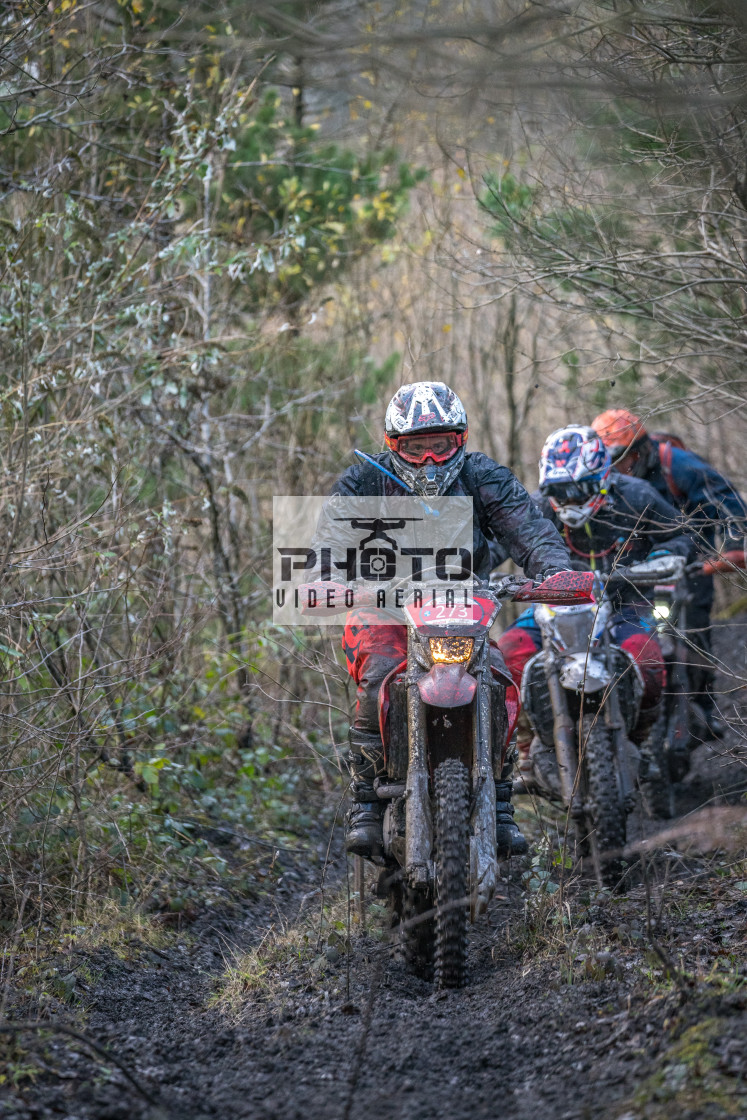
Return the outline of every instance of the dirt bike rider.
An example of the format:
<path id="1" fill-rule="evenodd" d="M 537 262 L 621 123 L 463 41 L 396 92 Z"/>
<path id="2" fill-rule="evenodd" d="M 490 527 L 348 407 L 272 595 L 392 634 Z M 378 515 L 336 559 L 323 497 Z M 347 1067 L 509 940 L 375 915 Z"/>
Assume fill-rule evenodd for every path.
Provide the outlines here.
<path id="1" fill-rule="evenodd" d="M 612 473 L 610 454 L 592 428 L 571 425 L 550 434 L 540 455 L 540 490 L 533 495 L 544 515 L 559 524 L 573 558 L 573 567 L 608 572 L 618 565 L 628 565 L 671 552 L 687 560 L 692 549 L 677 510 L 644 481 Z M 659 707 L 664 683 L 664 662 L 649 603 L 632 587 L 619 593 L 610 632 L 613 641 L 629 653 L 640 669 L 644 684 L 641 713 L 634 737 L 641 744 L 653 724 Z M 498 644 L 519 691 L 525 663 L 542 647 L 541 632 L 534 618 L 534 608 L 528 609 L 498 639 Z M 525 777 L 529 786 L 533 765 L 529 752 L 541 751 L 540 744 L 532 745 L 532 733 L 526 717 L 520 717 L 517 732 L 520 777 L 516 787 L 518 791 Z"/>
<path id="2" fill-rule="evenodd" d="M 717 470 L 691 451 L 651 437 L 639 418 L 627 410 L 614 409 L 603 412 L 594 419 L 591 426 L 603 440 L 611 454 L 614 470 L 622 474 L 643 479 L 651 485 L 668 501 L 675 504 L 684 514 L 686 527 L 700 551 L 715 551 L 716 528 L 721 527 L 724 538 L 736 540 L 741 544 L 747 530 L 747 506 L 731 483 Z M 713 575 L 698 575 L 690 578 L 687 623 L 694 646 L 702 652 L 698 664 L 689 666 L 693 691 L 702 709 L 708 730 L 713 737 L 721 738 L 726 728 L 716 709 L 713 688 L 715 673 L 711 657 L 712 642 L 711 617 L 714 594 Z"/>
<path id="3" fill-rule="evenodd" d="M 493 537 L 531 579 L 539 580 L 570 567 L 570 555 L 554 526 L 542 516 L 512 472 L 481 453 L 466 454 L 467 416 L 459 397 L 442 382 L 423 381 L 401 386 L 387 407 L 385 422 L 386 451 L 373 457 L 374 462 L 352 465 L 336 482 L 330 493 L 344 496 L 397 495 L 409 491 L 425 497 L 468 495 L 473 499 L 473 571 L 479 578 L 487 578 L 492 567 L 489 539 Z M 349 766 L 352 804 L 347 820 L 346 850 L 370 858 L 381 850 L 383 803 L 376 799 L 372 783 L 384 768 L 384 750 L 379 727 L 378 694 L 383 681 L 407 656 L 407 632 L 405 624 L 370 625 L 363 609 L 348 613 L 342 642 L 348 669 L 357 686 L 356 714 L 350 730 Z M 506 758 L 502 780 L 496 783 L 498 858 L 527 852 L 527 843 L 513 819 L 511 771 L 514 759 Z M 496 669 L 510 687 L 510 677 L 496 649 L 492 655 Z"/>

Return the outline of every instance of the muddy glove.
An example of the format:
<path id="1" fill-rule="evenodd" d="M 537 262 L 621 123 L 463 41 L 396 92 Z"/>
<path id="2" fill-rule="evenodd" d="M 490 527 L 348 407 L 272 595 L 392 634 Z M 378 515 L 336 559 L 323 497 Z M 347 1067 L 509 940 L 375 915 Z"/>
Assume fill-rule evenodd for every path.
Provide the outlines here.
<path id="1" fill-rule="evenodd" d="M 543 582 L 552 576 L 566 571 L 570 571 L 573 569 L 554 566 L 545 569 L 541 572 L 537 582 Z"/>

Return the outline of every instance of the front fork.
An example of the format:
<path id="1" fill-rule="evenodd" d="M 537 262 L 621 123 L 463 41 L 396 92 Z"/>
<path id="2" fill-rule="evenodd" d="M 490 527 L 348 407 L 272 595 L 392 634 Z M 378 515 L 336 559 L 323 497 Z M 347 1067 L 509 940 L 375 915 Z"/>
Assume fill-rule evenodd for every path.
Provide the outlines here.
<path id="1" fill-rule="evenodd" d="M 620 704 L 617 677 L 613 677 L 604 709 L 604 718 L 612 733 L 617 769 L 619 789 L 622 803 L 630 810 L 635 799 L 635 780 L 630 763 L 630 745 Z M 603 635 L 603 645 L 606 655 L 607 666 L 611 665 L 611 645 L 609 631 L 605 628 Z"/>
<path id="2" fill-rule="evenodd" d="M 543 634 L 544 668 L 553 714 L 553 735 L 563 801 L 569 808 L 573 819 L 580 819 L 584 812 L 583 799 L 578 779 L 579 753 L 573 721 L 569 712 L 565 690 L 560 681 L 558 661 L 549 638 Z M 612 733 L 622 802 L 627 804 L 634 795 L 634 781 L 629 762 L 629 751 L 627 734 L 620 707 L 616 681 L 612 682 L 607 695 L 603 713 L 599 718 L 604 718 Z M 603 641 L 608 666 L 611 658 L 609 635 L 605 629 Z"/>
<path id="3" fill-rule="evenodd" d="M 425 709 L 417 685 L 417 677 L 415 671 L 409 671 L 407 675 L 408 736 L 409 744 L 409 759 L 406 786 L 405 872 L 410 885 L 415 888 L 426 889 L 431 881 L 431 869 L 433 830 L 426 744 Z"/>
<path id="4" fill-rule="evenodd" d="M 544 669 L 553 715 L 553 736 L 563 803 L 570 809 L 571 816 L 575 819 L 580 819 L 583 814 L 583 803 L 578 778 L 579 759 L 574 724 L 569 711 L 565 690 L 560 681 L 558 660 L 549 637 L 543 630 L 543 647 Z"/>
<path id="5" fill-rule="evenodd" d="M 478 689 L 474 701 L 472 790 L 474 807 L 471 820 L 472 832 L 470 839 L 470 905 L 472 921 L 485 912 L 495 892 L 497 879 L 496 794 L 493 767 L 493 756 L 500 767 L 503 743 L 493 742 L 495 725 L 502 726 L 504 721 L 491 720 L 491 694 L 499 691 L 491 689 L 489 664 L 483 664 L 477 675 Z M 493 703 L 499 698 L 493 694 Z"/>

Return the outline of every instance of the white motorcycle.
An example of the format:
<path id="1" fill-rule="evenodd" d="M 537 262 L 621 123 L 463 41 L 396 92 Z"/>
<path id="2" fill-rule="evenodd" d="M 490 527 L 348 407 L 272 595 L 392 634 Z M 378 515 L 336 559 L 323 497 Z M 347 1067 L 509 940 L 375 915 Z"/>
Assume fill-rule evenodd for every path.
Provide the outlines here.
<path id="1" fill-rule="evenodd" d="M 657 722 L 640 750 L 629 739 L 639 719 L 643 689 L 641 673 L 633 658 L 612 640 L 609 626 L 616 612 L 613 598 L 622 585 L 648 589 L 680 575 L 685 562 L 679 557 L 668 556 L 617 569 L 608 575 L 596 574 L 597 603 L 565 606 L 538 605 L 534 616 L 542 635 L 542 649 L 526 665 L 522 681 L 522 703 L 535 735 L 530 751 L 531 773 L 524 778 L 523 789 L 563 804 L 573 818 L 582 853 L 591 855 L 599 883 L 606 886 L 616 886 L 623 871 L 622 854 L 626 842 L 627 818 L 635 804 L 638 785 L 647 804 L 658 807 L 657 815 L 668 816 L 673 797 L 667 742 Z"/>

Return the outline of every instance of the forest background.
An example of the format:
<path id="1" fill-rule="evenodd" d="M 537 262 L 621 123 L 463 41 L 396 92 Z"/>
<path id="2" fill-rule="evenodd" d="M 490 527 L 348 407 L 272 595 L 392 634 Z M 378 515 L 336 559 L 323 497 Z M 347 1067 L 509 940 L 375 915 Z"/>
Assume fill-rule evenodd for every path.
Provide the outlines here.
<path id="1" fill-rule="evenodd" d="M 470 445 L 508 464 L 531 489 L 546 433 L 565 421 L 588 422 L 604 406 L 623 405 L 681 436 L 745 490 L 744 423 L 747 17 L 741 2 L 698 0 L 502 0 L 209 4 L 168 0 L 17 0 L 2 7 L 0 66 L 0 373 L 2 480 L 0 921 L 15 955 L 16 947 L 81 927 L 108 906 L 186 917 L 258 885 L 274 843 L 302 844 L 339 811 L 350 692 L 335 639 L 271 626 L 268 577 L 272 494 L 325 492 L 355 447 L 378 449 L 385 403 L 398 383 L 415 378 L 445 379 L 464 397 L 470 417 Z"/>

